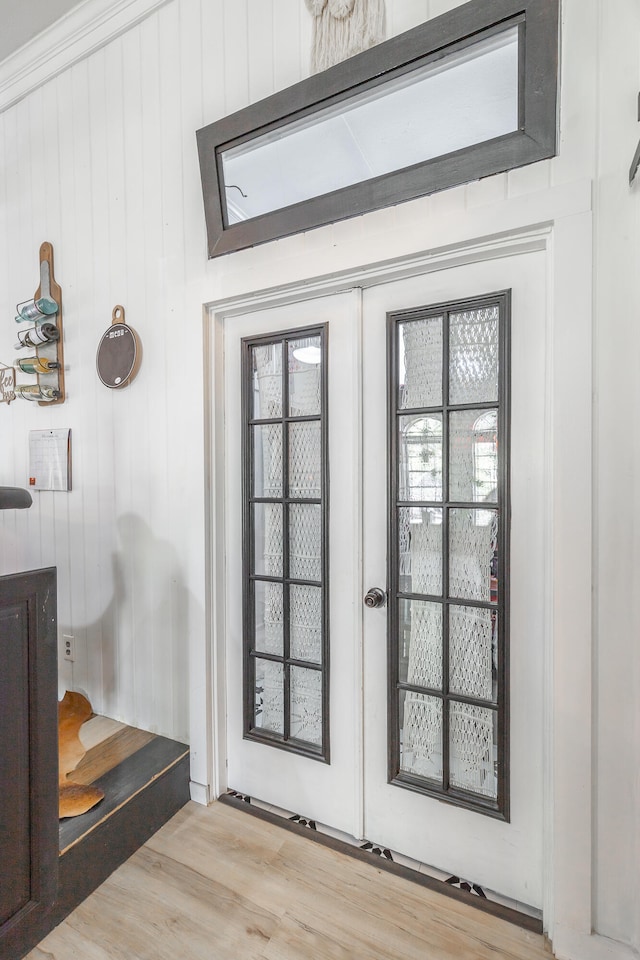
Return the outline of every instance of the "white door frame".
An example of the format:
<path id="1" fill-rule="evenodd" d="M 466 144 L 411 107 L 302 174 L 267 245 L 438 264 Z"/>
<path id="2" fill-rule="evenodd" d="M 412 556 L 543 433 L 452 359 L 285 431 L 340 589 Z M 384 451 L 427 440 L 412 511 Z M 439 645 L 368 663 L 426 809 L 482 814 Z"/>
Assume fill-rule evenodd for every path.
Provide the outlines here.
<path id="1" fill-rule="evenodd" d="M 592 223 L 590 209 L 575 209 L 558 219 L 404 258 L 212 302 L 204 307 L 207 540 L 207 613 L 212 645 L 210 686 L 213 708 L 213 781 L 210 800 L 226 790 L 224 547 L 224 390 L 222 361 L 224 322 L 235 315 L 358 287 L 362 288 L 405 277 L 537 250 L 546 250 L 548 276 L 547 345 L 545 501 L 548 506 L 545 535 L 548 570 L 544 590 L 545 755 L 544 760 L 544 926 L 559 957 L 601 957 L 592 932 L 592 704 L 592 285 Z"/>

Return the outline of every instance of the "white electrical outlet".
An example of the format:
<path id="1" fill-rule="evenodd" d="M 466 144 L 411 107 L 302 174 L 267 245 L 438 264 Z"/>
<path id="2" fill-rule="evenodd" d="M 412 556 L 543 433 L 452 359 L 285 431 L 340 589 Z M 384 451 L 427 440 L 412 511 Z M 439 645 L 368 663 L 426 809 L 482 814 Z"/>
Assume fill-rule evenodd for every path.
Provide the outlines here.
<path id="1" fill-rule="evenodd" d="M 75 662 L 75 640 L 74 636 L 68 635 L 63 635 L 64 659 L 71 662 Z"/>

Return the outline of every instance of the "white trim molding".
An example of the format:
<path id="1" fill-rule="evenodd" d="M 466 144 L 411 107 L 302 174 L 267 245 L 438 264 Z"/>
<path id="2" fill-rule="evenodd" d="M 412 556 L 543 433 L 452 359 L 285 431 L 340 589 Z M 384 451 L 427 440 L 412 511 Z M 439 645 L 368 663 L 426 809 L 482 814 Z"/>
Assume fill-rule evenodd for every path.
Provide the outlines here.
<path id="1" fill-rule="evenodd" d="M 581 445 L 574 463 L 561 453 L 560 436 L 567 436 L 565 397 L 562 390 L 567 366 L 567 297 L 576 295 L 576 276 L 562 269 L 557 257 L 566 258 L 567 245 L 581 232 L 587 240 L 579 248 L 579 267 L 588 268 L 590 261 L 590 213 L 587 208 L 578 214 L 550 222 L 533 223 L 508 232 L 481 237 L 471 237 L 453 244 L 384 262 L 289 282 L 207 303 L 210 332 L 205 338 L 208 371 L 205 378 L 211 383 L 206 416 L 210 432 L 208 455 L 211 478 L 222 459 L 223 419 L 221 407 L 223 390 L 220 368 L 221 332 L 224 320 L 247 312 L 368 286 L 464 264 L 542 250 L 549 252 L 550 287 L 549 348 L 554 362 L 549 373 L 550 465 L 548 546 L 556 566 L 563 547 L 575 542 L 567 527 L 581 530 L 581 538 L 590 543 L 590 482 L 591 408 L 587 398 L 591 388 L 590 340 L 587 327 L 585 349 L 579 356 Z M 578 629 L 564 623 L 562 598 L 549 589 L 545 601 L 546 690 L 545 705 L 547 745 L 544 767 L 545 793 L 551 807 L 544 829 L 544 858 L 546 883 L 545 928 L 553 939 L 555 924 L 565 921 L 570 933 L 589 931 L 591 907 L 591 840 L 589 790 L 591 771 L 591 741 L 589 733 L 590 690 L 589 654 L 590 638 L 590 551 L 581 547 L 583 562 L 570 564 L 561 581 L 583 614 Z M 216 523 L 208 532 L 208 565 L 216 617 L 212 624 L 213 662 L 218 664 L 218 677 L 224 675 L 224 544 Z M 576 716 L 566 717 L 554 699 L 555 680 L 567 689 L 562 658 L 557 658 L 556 644 L 569 648 L 565 658 L 571 660 L 575 647 L 585 667 L 573 689 Z M 216 709 L 214 721 L 214 756 L 219 773 L 214 792 L 217 797 L 225 786 L 226 734 L 224 709 Z M 560 843 L 552 812 L 559 808 L 575 811 L 582 804 L 585 810 L 565 844 Z M 566 505 L 558 478 L 560 469 L 574 479 L 573 489 L 583 489 L 572 505 Z M 574 325 L 591 316 L 590 287 L 585 285 Z M 214 516 L 224 493 L 221 484 L 209 482 L 208 491 Z M 557 766 L 556 758 L 573 750 L 577 753 L 572 769 Z M 584 880 L 572 898 L 572 874 L 575 864 Z M 568 886 L 569 895 L 559 895 Z M 576 511 L 582 519 L 576 524 Z M 567 954 L 577 960 L 580 954 Z"/>
<path id="2" fill-rule="evenodd" d="M 190 782 L 190 797 L 192 801 L 205 806 L 209 805 L 212 801 L 211 790 L 208 785 L 199 783 L 192 780 Z"/>
<path id="3" fill-rule="evenodd" d="M 631 947 L 618 941 L 613 940 L 595 933 L 586 933 L 580 934 L 562 925 L 557 925 L 553 944 L 553 949 L 557 960 L 639 960 L 640 954 Z"/>
<path id="4" fill-rule="evenodd" d="M 90 55 L 146 18 L 171 0 L 85 0 L 0 63 L 0 112 L 4 111 L 65 70 Z"/>

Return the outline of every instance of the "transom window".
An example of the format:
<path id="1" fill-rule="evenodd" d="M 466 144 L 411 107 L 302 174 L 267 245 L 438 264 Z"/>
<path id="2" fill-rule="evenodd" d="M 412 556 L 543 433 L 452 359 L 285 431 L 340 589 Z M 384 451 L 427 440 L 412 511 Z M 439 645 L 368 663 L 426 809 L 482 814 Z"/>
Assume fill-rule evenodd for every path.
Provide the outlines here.
<path id="1" fill-rule="evenodd" d="M 197 131 L 209 258 L 394 204 L 556 155 L 557 130 L 558 0 L 472 0 L 330 68 Z"/>
<path id="2" fill-rule="evenodd" d="M 244 566 L 245 736 L 328 761 L 329 757 L 328 705 L 328 652 L 327 445 L 326 330 L 324 326 L 243 341 L 244 453 Z"/>
<path id="3" fill-rule="evenodd" d="M 390 653 L 389 700 L 390 782 L 508 819 L 508 696 L 506 666 L 508 602 L 508 369 L 509 293 L 489 297 L 389 315 L 391 471 L 390 484 Z"/>

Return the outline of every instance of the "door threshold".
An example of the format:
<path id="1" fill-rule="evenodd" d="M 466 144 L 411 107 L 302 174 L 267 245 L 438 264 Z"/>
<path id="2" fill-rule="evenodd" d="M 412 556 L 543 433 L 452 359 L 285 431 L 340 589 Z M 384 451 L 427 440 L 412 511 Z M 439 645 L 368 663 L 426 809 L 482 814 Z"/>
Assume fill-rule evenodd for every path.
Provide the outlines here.
<path id="1" fill-rule="evenodd" d="M 446 896 L 537 934 L 543 935 L 543 924 L 540 912 L 527 906 L 524 910 L 510 905 L 497 895 L 459 877 L 448 877 L 443 873 L 367 840 L 358 840 L 313 820 L 270 805 L 234 790 L 230 790 L 218 798 L 219 802 L 226 804 L 342 853 Z M 422 872 L 433 869 L 433 873 Z"/>

